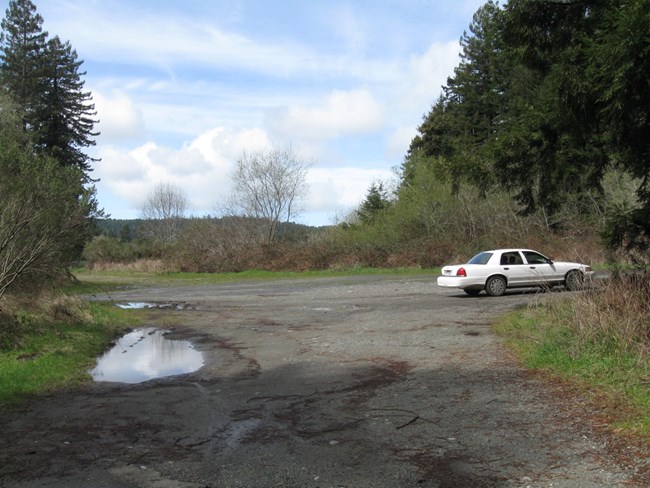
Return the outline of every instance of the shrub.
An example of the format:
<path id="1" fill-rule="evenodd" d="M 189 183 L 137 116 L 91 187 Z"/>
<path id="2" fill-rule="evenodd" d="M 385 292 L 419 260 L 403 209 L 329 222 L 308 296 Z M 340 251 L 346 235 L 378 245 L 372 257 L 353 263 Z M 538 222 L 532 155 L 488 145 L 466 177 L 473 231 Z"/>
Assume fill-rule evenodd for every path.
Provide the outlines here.
<path id="1" fill-rule="evenodd" d="M 142 260 L 160 260 L 165 254 L 167 247 L 159 243 L 150 241 L 140 240 L 124 242 L 116 238 L 102 235 L 96 237 L 84 247 L 83 257 L 91 268 L 101 267 L 109 264 L 122 263 L 120 264 L 130 263 Z"/>
<path id="2" fill-rule="evenodd" d="M 571 330 L 576 339 L 574 347 L 581 348 L 586 345 L 599 344 L 606 346 L 613 353 L 622 355 L 631 354 L 637 356 L 640 361 L 647 360 L 650 354 L 650 273 L 617 274 L 611 280 L 600 286 L 572 298 L 569 308 L 562 301 L 550 305 L 556 321 Z"/>

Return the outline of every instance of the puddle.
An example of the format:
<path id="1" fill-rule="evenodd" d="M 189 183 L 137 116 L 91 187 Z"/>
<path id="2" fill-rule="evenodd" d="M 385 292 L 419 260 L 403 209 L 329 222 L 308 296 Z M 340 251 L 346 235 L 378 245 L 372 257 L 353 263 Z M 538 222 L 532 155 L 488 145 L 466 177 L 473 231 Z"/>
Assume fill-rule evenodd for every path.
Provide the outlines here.
<path id="1" fill-rule="evenodd" d="M 151 308 L 160 309 L 170 309 L 183 310 L 187 308 L 187 304 L 177 303 L 165 303 L 161 304 L 157 303 L 135 302 L 130 302 L 126 303 L 116 304 L 117 307 L 124 309 L 147 309 Z"/>
<path id="2" fill-rule="evenodd" d="M 97 366 L 90 373 L 96 382 L 104 381 L 128 383 L 138 383 L 153 379 L 188 373 L 198 370 L 203 364 L 202 354 L 194 349 L 191 343 L 185 340 L 171 340 L 164 337 L 169 331 L 153 328 L 145 328 L 132 331 L 116 341 L 115 346 L 98 359 Z"/>
<path id="3" fill-rule="evenodd" d="M 130 303 L 117 304 L 117 308 L 118 307 L 122 309 L 138 309 L 153 308 L 154 306 L 153 304 L 141 302 L 128 302 Z"/>

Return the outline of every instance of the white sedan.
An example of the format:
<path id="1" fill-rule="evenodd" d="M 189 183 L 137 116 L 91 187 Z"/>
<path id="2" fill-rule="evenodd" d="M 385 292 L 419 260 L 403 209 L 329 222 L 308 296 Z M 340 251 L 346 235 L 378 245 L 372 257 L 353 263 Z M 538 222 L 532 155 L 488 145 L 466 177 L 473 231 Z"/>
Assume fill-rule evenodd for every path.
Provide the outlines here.
<path id="1" fill-rule="evenodd" d="M 437 286 L 463 289 L 468 295 L 476 296 L 484 289 L 488 295 L 499 296 L 504 294 L 507 288 L 524 287 L 549 287 L 563 284 L 569 290 L 576 290 L 581 288 L 586 279 L 591 279 L 593 272 L 590 266 L 583 264 L 571 262 L 556 262 L 535 251 L 527 249 L 500 249 L 482 252 L 478 254 L 465 264 L 445 266 L 442 269 L 442 275 L 437 278 Z"/>

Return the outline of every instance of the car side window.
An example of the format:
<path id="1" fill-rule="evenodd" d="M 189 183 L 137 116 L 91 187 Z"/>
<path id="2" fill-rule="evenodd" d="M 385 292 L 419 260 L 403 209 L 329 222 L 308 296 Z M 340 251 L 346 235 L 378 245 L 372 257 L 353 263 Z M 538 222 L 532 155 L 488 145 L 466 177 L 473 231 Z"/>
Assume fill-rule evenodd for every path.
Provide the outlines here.
<path id="1" fill-rule="evenodd" d="M 526 259 L 529 264 L 548 264 L 548 259 L 542 255 L 537 253 L 528 251 L 529 252 L 524 252 Z"/>
<path id="2" fill-rule="evenodd" d="M 506 252 L 501 255 L 501 259 L 500 264 L 503 265 L 511 265 L 524 264 L 518 252 Z"/>

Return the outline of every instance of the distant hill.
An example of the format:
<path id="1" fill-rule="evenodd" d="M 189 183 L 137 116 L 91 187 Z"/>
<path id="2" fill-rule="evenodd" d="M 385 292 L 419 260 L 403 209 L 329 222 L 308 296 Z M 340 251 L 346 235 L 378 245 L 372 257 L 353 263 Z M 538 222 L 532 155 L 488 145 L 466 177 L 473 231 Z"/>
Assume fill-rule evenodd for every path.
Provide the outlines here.
<path id="1" fill-rule="evenodd" d="M 96 235 L 102 235 L 119 239 L 122 241 L 130 241 L 138 237 L 138 228 L 148 221 L 141 219 L 97 219 L 95 223 L 96 227 Z M 280 224 L 278 230 L 278 235 L 289 241 L 299 241 L 304 240 L 316 233 L 325 232 L 328 226 L 316 227 L 290 222 Z M 218 218 L 204 217 L 198 219 L 212 219 L 219 221 L 226 219 L 232 219 L 232 217 Z M 186 222 L 193 221 L 189 217 Z"/>

